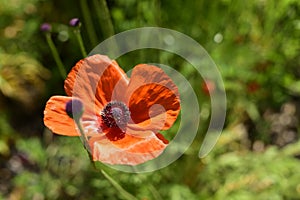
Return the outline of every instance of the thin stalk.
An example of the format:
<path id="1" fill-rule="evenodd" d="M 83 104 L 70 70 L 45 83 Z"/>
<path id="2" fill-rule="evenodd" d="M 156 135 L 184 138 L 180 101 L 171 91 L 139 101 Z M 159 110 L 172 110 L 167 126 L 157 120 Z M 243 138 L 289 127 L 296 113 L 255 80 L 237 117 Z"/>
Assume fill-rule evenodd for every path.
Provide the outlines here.
<path id="1" fill-rule="evenodd" d="M 74 119 L 75 123 L 76 123 L 80 133 L 80 137 L 82 141 L 84 144 L 85 149 L 88 151 L 88 152 L 90 156 L 90 152 L 91 152 L 89 144 L 88 145 L 87 140 L 84 134 L 84 131 L 81 125 L 80 120 L 81 119 Z"/>
<path id="2" fill-rule="evenodd" d="M 91 13 L 87 3 L 87 0 L 80 0 L 80 5 L 82 12 L 85 26 L 86 26 L 87 31 L 88 35 L 93 47 L 97 45 L 97 41 L 98 41 L 97 35 L 94 27 L 93 24 L 92 18 L 90 14 Z"/>
<path id="3" fill-rule="evenodd" d="M 103 35 L 105 39 L 109 37 L 114 35 L 114 29 L 111 18 L 109 10 L 107 6 L 107 4 L 105 0 L 93 0 L 93 1 L 96 11 L 98 19 L 99 22 L 102 30 Z"/>
<path id="4" fill-rule="evenodd" d="M 161 25 L 161 4 L 160 0 L 155 0 L 154 3 L 154 8 L 155 12 L 154 14 L 155 22 L 156 26 L 160 27 Z"/>
<path id="5" fill-rule="evenodd" d="M 49 46 L 54 59 L 58 67 L 58 69 L 62 78 L 65 79 L 67 75 L 66 72 L 65 68 L 60 58 L 57 50 L 55 46 L 51 37 L 51 34 L 50 33 L 46 33 L 46 39 Z"/>
<path id="6" fill-rule="evenodd" d="M 129 200 L 139 200 L 133 196 L 133 195 L 129 193 L 121 186 L 111 177 L 102 169 L 100 170 L 101 172 L 104 176 L 113 186 L 123 197 Z"/>
<path id="7" fill-rule="evenodd" d="M 87 55 L 86 50 L 84 46 L 82 37 L 80 31 L 79 27 L 75 29 L 74 32 L 75 35 L 80 47 L 81 52 L 83 57 L 86 57 Z"/>
<path id="8" fill-rule="evenodd" d="M 148 187 L 149 189 L 152 194 L 156 200 L 163 200 L 163 199 L 155 187 L 150 183 L 149 182 Z"/>

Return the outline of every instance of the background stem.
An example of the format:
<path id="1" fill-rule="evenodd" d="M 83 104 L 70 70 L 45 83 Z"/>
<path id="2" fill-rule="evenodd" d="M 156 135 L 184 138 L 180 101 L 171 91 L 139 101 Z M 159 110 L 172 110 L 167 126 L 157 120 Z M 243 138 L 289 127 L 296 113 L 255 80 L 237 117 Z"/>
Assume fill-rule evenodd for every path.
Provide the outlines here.
<path id="1" fill-rule="evenodd" d="M 114 29 L 109 11 L 107 4 L 105 0 L 93 0 L 93 1 L 96 11 L 97 16 L 101 27 L 104 39 L 108 38 L 109 37 L 114 35 Z"/>
<path id="2" fill-rule="evenodd" d="M 90 10 L 87 3 L 87 0 L 80 0 L 80 5 L 83 16 L 84 22 L 84 26 L 86 27 L 88 36 L 93 47 L 95 47 L 97 44 L 98 40 L 97 36 L 93 23 L 92 18 L 90 14 Z"/>
<path id="3" fill-rule="evenodd" d="M 52 40 L 51 35 L 50 33 L 46 33 L 46 39 L 49 46 L 54 59 L 58 67 L 60 74 L 63 79 L 65 79 L 67 75 L 66 72 L 65 68 L 60 58 L 57 50 Z"/>
<path id="4" fill-rule="evenodd" d="M 80 32 L 79 27 L 78 28 L 77 27 L 75 31 L 74 29 L 74 32 L 76 36 L 76 38 L 79 44 L 81 52 L 83 57 L 87 57 L 87 55 L 85 47 L 83 43 L 82 37 Z"/>

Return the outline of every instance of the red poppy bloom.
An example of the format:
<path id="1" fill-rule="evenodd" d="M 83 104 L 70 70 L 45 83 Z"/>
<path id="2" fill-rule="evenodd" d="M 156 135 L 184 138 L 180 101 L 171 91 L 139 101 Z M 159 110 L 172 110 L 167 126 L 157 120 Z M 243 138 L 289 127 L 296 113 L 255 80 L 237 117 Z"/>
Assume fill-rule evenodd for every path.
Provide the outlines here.
<path id="1" fill-rule="evenodd" d="M 213 92 L 214 92 L 215 88 L 216 87 L 214 82 L 210 80 L 204 80 L 206 81 L 202 82 L 201 87 L 202 87 L 202 91 L 207 95 L 208 95 Z"/>
<path id="2" fill-rule="evenodd" d="M 171 79 L 159 68 L 153 65 L 141 64 L 134 67 L 130 79 L 127 76 L 115 61 L 111 61 L 108 57 L 99 54 L 91 56 L 79 61 L 72 69 L 65 81 L 64 87 L 68 97 L 64 96 L 52 96 L 47 103 L 44 113 L 44 122 L 46 126 L 56 134 L 71 136 L 80 136 L 74 120 L 70 118 L 66 112 L 66 104 L 71 100 L 75 98 L 80 99 L 84 106 L 84 110 L 81 121 L 86 139 L 89 145 L 90 152 L 94 161 L 99 161 L 110 164 L 117 164 L 136 165 L 152 159 L 160 155 L 166 147 L 168 142 L 162 134 L 158 133 L 159 130 L 167 130 L 173 125 L 180 111 L 180 102 L 178 89 Z"/>
<path id="3" fill-rule="evenodd" d="M 250 81 L 252 82 L 247 83 L 247 91 L 250 93 L 254 93 L 260 89 L 260 84 L 255 81 Z"/>

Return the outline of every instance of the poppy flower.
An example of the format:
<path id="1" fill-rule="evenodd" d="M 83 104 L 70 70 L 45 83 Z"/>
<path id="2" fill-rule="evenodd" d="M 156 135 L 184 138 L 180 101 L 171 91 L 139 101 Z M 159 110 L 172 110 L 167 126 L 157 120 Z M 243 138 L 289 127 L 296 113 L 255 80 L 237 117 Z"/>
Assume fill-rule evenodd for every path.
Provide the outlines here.
<path id="1" fill-rule="evenodd" d="M 175 121 L 180 111 L 180 102 L 178 88 L 163 70 L 155 66 L 146 64 L 140 64 L 134 67 L 131 74 L 131 78 L 128 78 L 124 71 L 120 68 L 116 61 L 110 60 L 107 56 L 96 54 L 79 61 L 72 69 L 66 78 L 64 86 L 67 96 L 54 96 L 50 98 L 46 105 L 44 113 L 44 122 L 46 126 L 56 134 L 68 136 L 79 136 L 78 127 L 66 111 L 66 105 L 71 101 L 76 99 L 82 102 L 84 110 L 80 119 L 88 145 L 89 150 L 93 160 L 109 164 L 137 165 L 158 157 L 168 145 L 168 140 L 158 131 L 169 129 Z M 83 107 L 79 106 L 81 113 Z"/>
<path id="2" fill-rule="evenodd" d="M 247 89 L 248 93 L 254 93 L 259 90 L 261 86 L 260 85 L 260 84 L 255 81 L 250 81 L 252 82 L 247 83 Z"/>
<path id="3" fill-rule="evenodd" d="M 214 82 L 210 80 L 206 79 L 208 80 L 206 80 L 201 84 L 202 90 L 206 95 L 208 95 L 213 92 L 214 92 L 215 88 L 216 87 Z"/>

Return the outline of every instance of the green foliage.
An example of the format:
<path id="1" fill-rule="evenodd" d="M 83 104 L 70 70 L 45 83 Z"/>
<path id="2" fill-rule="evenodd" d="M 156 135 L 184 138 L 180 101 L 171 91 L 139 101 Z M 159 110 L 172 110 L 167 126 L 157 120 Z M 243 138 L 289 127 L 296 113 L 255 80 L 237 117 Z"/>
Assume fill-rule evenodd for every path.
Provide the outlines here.
<path id="1" fill-rule="evenodd" d="M 0 11 L 1 15 L 0 22 L 0 27 L 3 31 L 0 32 L 1 38 L 0 36 L 1 49 L 5 50 L 8 53 L 17 53 L 20 51 L 26 51 L 31 52 L 35 57 L 39 54 L 36 52 L 38 43 L 40 41 L 37 35 L 36 30 L 38 30 L 40 21 L 41 19 L 37 18 L 36 15 L 38 11 L 38 4 L 39 0 L 20 1 L 16 2 L 7 0 L 0 0 L 1 6 Z"/>
<path id="2" fill-rule="evenodd" d="M 204 161 L 206 166 L 202 172 L 204 174 L 199 174 L 199 189 L 204 196 L 214 199 L 251 199 L 255 198 L 260 199 L 296 199 L 300 196 L 299 183 L 299 165 L 300 161 L 292 156 L 300 154 L 300 149 L 299 148 L 300 142 L 291 145 L 279 150 L 277 147 L 269 147 L 263 152 L 250 152 L 247 150 L 235 149 L 227 150 L 231 145 L 239 140 L 238 138 L 232 138 L 226 141 L 226 144 L 218 145 L 215 149 Z M 234 134 L 230 132 L 226 132 L 219 141 L 222 143 L 224 137 L 228 134 Z M 294 151 L 288 150 L 286 149 L 293 149 Z M 222 151 L 226 153 L 217 153 Z"/>
<path id="3" fill-rule="evenodd" d="M 49 79 L 50 72 L 42 66 L 39 62 L 32 58 L 28 55 L 24 53 L 13 54 L 15 55 L 5 54 L 0 54 L 0 91 L 6 96 L 15 99 L 29 107 L 36 103 L 32 100 L 36 100 L 43 95 L 45 87 L 45 80 Z"/>
<path id="4" fill-rule="evenodd" d="M 181 199 L 250 199 L 296 199 L 300 195 L 299 184 L 300 161 L 292 156 L 300 154 L 300 142 L 289 145 L 282 149 L 270 146 L 263 152 L 251 152 L 241 145 L 244 136 L 237 131 L 228 131 L 223 134 L 214 150 L 204 160 L 195 159 L 196 154 L 186 155 L 175 163 L 168 167 L 159 171 L 145 174 L 129 174 L 112 170 L 107 167 L 108 172 L 125 188 L 140 199 L 170 199 L 174 200 Z M 51 142 L 49 146 L 43 147 L 39 139 L 20 140 L 17 145 L 18 151 L 27 156 L 31 167 L 22 168 L 19 175 L 14 180 L 15 187 L 22 191 L 24 199 L 31 199 L 37 196 L 48 199 L 70 199 L 74 198 L 81 199 L 107 198 L 112 199 L 122 199 L 104 178 L 99 171 L 93 169 L 78 138 L 63 138 Z"/>

